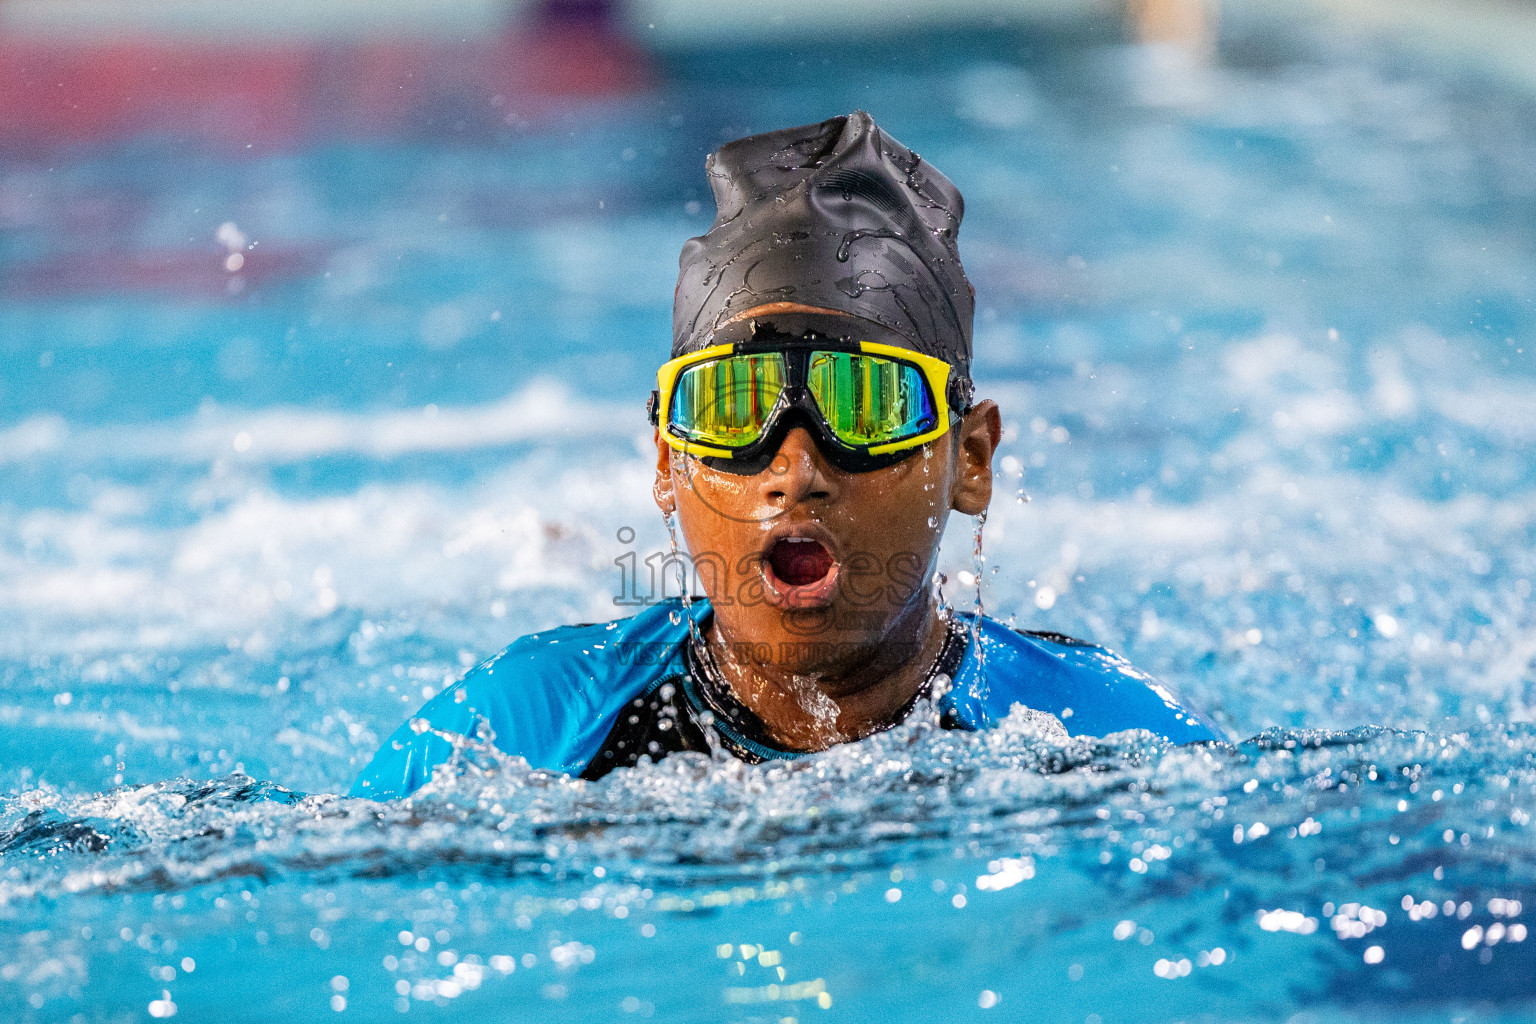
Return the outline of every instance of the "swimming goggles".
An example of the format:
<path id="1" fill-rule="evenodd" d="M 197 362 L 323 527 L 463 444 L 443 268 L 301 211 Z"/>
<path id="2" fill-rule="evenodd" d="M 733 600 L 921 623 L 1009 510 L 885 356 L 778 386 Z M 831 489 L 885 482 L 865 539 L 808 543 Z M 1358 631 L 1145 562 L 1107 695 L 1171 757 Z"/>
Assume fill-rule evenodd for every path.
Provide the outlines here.
<path id="1" fill-rule="evenodd" d="M 841 340 L 812 335 L 785 344 L 783 334 L 770 343 L 756 339 L 712 346 L 667 362 L 658 370 L 658 390 L 652 393 L 648 414 L 668 446 L 703 459 L 708 466 L 738 473 L 760 473 L 777 452 L 785 434 L 794 423 L 805 424 L 831 462 L 845 471 L 862 472 L 895 464 L 926 443 L 944 435 L 957 419 L 951 410 L 952 366 L 943 360 L 890 344 Z"/>

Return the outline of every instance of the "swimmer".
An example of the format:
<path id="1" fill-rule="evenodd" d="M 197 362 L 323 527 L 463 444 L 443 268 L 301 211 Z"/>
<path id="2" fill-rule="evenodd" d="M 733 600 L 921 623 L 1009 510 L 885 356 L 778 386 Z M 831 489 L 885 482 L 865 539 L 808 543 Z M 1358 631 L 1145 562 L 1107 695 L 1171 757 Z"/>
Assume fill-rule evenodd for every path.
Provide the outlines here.
<path id="1" fill-rule="evenodd" d="M 888 729 L 930 700 L 947 728 L 978 730 L 997 724 L 1017 705 L 1055 716 L 1073 736 L 1143 728 L 1177 744 L 1220 739 L 1219 733 L 1146 676 L 1104 648 L 1055 633 L 1018 631 L 986 616 L 946 611 L 931 583 L 948 514 L 984 516 L 994 487 L 991 463 L 1003 431 L 997 404 L 974 398 L 970 364 L 974 298 L 956 247 L 964 201 L 951 181 L 882 131 L 866 113 L 745 138 L 722 146 L 705 164 L 719 212 L 710 231 L 685 243 L 674 304 L 672 358 L 661 366 L 649 405 L 656 441 L 655 502 L 680 525 L 704 598 L 661 600 L 626 620 L 559 628 L 523 637 L 434 698 L 387 740 L 353 786 L 352 795 L 384 800 L 408 795 L 453 761 L 453 736 L 492 738 L 496 748 L 533 766 L 591 779 L 673 753 L 719 749 L 748 762 L 797 758 Z"/>

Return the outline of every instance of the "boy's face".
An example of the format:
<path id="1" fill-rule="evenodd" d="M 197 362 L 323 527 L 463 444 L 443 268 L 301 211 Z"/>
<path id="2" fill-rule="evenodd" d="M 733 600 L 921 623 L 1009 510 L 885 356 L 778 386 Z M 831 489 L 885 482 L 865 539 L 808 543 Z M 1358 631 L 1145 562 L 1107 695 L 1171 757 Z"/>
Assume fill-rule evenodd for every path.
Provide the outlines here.
<path id="1" fill-rule="evenodd" d="M 791 428 L 768 467 L 752 477 L 719 471 L 677 452 L 657 436 L 656 500 L 664 511 L 675 511 L 695 566 L 696 578 L 714 607 L 719 640 L 732 646 L 732 654 L 778 672 L 816 676 L 834 685 L 838 676 L 868 662 L 873 648 L 907 644 L 915 657 L 932 604 L 930 584 L 940 539 L 950 510 L 974 515 L 986 509 L 991 493 L 991 459 L 1002 433 L 996 404 L 983 400 L 947 433 L 892 467 L 859 473 L 840 471 L 825 458 L 804 426 Z M 774 312 L 796 311 L 776 304 Z"/>

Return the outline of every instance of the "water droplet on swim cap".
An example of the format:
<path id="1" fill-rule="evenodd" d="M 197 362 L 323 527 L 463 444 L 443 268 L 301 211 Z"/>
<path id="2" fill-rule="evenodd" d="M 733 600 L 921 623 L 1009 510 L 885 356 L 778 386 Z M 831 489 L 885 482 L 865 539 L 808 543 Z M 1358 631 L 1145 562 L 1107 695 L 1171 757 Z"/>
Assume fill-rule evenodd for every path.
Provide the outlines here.
<path id="1" fill-rule="evenodd" d="M 881 130 L 867 113 L 856 111 L 848 116 L 739 139 L 720 148 L 705 163 L 718 211 L 710 231 L 684 244 L 674 305 L 674 357 L 708 346 L 717 328 L 739 313 L 769 303 L 788 302 L 855 315 L 880 325 L 906 347 L 947 360 L 968 379 L 975 295 L 958 257 L 957 238 L 964 207 L 960 192 L 945 176 Z"/>

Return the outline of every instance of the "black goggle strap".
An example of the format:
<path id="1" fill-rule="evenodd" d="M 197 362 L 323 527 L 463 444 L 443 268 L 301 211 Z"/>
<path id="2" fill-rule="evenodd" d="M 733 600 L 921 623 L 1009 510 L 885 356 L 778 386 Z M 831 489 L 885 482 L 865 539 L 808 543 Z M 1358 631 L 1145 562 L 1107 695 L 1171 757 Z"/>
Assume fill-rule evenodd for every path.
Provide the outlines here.
<path id="1" fill-rule="evenodd" d="M 952 367 L 947 387 L 948 393 L 945 397 L 951 409 L 957 416 L 963 416 L 969 413 L 972 409 L 974 397 L 974 385 L 969 377 L 959 376 Z"/>

